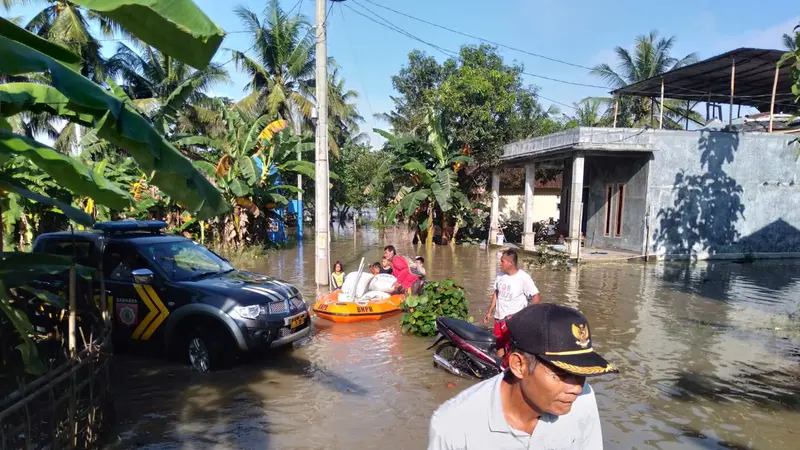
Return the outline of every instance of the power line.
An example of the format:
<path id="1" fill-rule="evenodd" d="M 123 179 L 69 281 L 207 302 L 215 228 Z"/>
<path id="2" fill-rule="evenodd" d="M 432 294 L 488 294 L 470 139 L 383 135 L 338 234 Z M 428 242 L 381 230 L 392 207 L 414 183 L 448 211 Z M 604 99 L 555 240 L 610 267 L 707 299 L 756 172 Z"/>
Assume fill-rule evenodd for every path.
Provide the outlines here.
<path id="1" fill-rule="evenodd" d="M 362 73 L 360 70 L 358 61 L 355 55 L 356 53 L 354 50 L 353 42 L 347 29 L 344 13 L 342 8 L 340 6 L 340 13 L 342 18 L 343 28 L 345 30 L 345 34 L 350 45 L 349 47 L 352 53 L 352 56 L 356 67 L 356 71 L 358 75 L 364 94 L 370 114 L 370 117 L 374 116 L 374 111 L 371 105 Z"/>
<path id="2" fill-rule="evenodd" d="M 454 52 L 417 37 L 401 29 L 385 19 L 371 11 L 362 5 L 355 2 L 354 3 L 378 17 L 380 21 L 376 20 L 353 8 L 346 4 L 341 5 L 357 14 L 373 22 L 390 29 L 398 33 L 417 41 L 429 46 L 439 51 L 448 56 L 453 56 L 458 55 Z"/>
<path id="3" fill-rule="evenodd" d="M 391 29 L 410 38 L 428 45 L 449 56 L 457 56 L 458 52 L 448 49 L 442 47 L 417 37 L 382 17 L 365 6 L 360 4 L 357 0 L 350 0 L 355 4 L 374 15 L 385 23 L 378 22 L 345 4 L 344 5 L 356 13 L 365 17 L 374 22 Z M 523 71 L 523 75 L 544 79 L 551 81 L 570 85 L 602 89 L 606 90 L 610 88 L 602 86 L 563 80 L 546 76 Z"/>
<path id="4" fill-rule="evenodd" d="M 578 64 L 546 56 L 510 46 L 477 36 L 466 33 L 438 24 L 425 20 L 377 3 L 370 0 L 364 0 L 367 2 L 379 7 L 409 18 L 447 31 L 504 48 L 522 53 L 539 58 L 583 69 L 592 70 L 592 68 Z M 357 0 L 351 0 L 356 4 Z"/>
<path id="5" fill-rule="evenodd" d="M 574 106 L 546 97 L 537 93 L 537 94 L 534 95 L 538 98 L 543 99 L 562 106 L 573 109 L 574 110 L 578 110 Z"/>
<path id="6" fill-rule="evenodd" d="M 287 14 L 287 15 L 291 15 L 294 11 L 299 6 L 303 3 L 304 0 L 298 0 L 297 2 Z M 298 13 L 299 15 L 299 10 Z"/>
<path id="7" fill-rule="evenodd" d="M 554 78 L 536 74 L 531 73 L 523 71 L 522 74 L 538 78 L 549 80 L 555 82 L 571 85 L 578 86 L 594 88 L 602 89 L 606 90 L 611 89 L 603 86 L 581 83 L 568 81 Z"/>

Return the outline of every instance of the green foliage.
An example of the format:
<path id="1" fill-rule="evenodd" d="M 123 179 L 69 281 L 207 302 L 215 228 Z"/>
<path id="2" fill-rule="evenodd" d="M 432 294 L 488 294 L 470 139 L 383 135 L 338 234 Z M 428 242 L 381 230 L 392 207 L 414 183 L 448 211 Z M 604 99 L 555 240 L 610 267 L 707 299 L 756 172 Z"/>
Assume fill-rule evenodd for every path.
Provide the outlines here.
<path id="1" fill-rule="evenodd" d="M 27 95 L 25 102 L 20 98 L 12 105 L 18 111 L 35 111 L 53 108 L 53 98 L 60 98 L 59 106 L 62 110 L 74 105 L 70 119 L 87 126 L 84 118 L 88 115 L 99 136 L 129 152 L 145 172 L 155 172 L 152 181 L 177 202 L 182 204 L 202 218 L 212 217 L 225 211 L 226 207 L 218 191 L 194 167 L 189 160 L 168 143 L 149 123 L 130 106 L 49 56 L 3 36 L 6 32 L 4 28 L 0 33 L 0 52 L 16 56 L 0 59 L 0 73 L 14 75 L 36 72 L 49 72 L 52 78 L 51 82 L 53 90 L 44 98 L 31 88 L 24 91 Z M 3 115 L 7 116 L 9 112 L 3 111 Z"/>
<path id="2" fill-rule="evenodd" d="M 152 183 L 203 219 L 226 211 L 224 199 L 212 184 L 140 114 L 127 92 L 107 78 L 108 90 L 96 83 L 104 79 L 105 62 L 99 51 L 101 46 L 88 30 L 88 16 L 109 36 L 119 30 L 127 37 L 134 37 L 200 69 L 208 65 L 222 40 L 223 32 L 189 0 L 158 2 L 147 0 L 74 0 L 50 5 L 34 16 L 24 30 L 6 19 L 0 19 L 0 111 L 0 163 L 2 167 L 0 203 L 3 207 L 3 232 L 17 224 L 28 234 L 43 210 L 60 211 L 78 223 L 88 225 L 94 220 L 88 213 L 100 214 L 101 207 L 96 202 L 115 208 L 128 208 L 131 197 L 118 184 L 125 185 L 131 173 L 125 173 L 124 165 L 109 164 L 106 157 L 92 164 L 92 153 L 107 153 L 115 145 L 133 158 Z M 39 374 L 44 370 L 32 337 L 36 332 L 24 310 L 27 301 L 16 302 L 21 293 L 59 309 L 64 305 L 60 298 L 26 285 L 40 277 L 60 273 L 74 265 L 70 258 L 30 253 L 4 253 L 0 258 L 0 323 L 11 325 L 19 339 L 16 348 L 28 373 Z M 90 128 L 91 151 L 79 157 L 70 157 L 36 141 L 33 136 L 45 132 L 55 139 L 55 147 L 66 151 L 76 140 L 78 126 Z M 161 117 L 175 120 L 175 110 L 199 84 L 191 83 L 180 87 L 167 101 Z M 57 117 L 69 121 L 59 135 L 49 122 Z M 79 211 L 69 200 L 86 203 L 86 212 Z M 79 276 L 88 277 L 92 270 L 77 266 Z M 24 4 L 24 0 L 7 0 L 5 6 Z M 162 134 L 168 129 L 159 118 Z M 8 349 L 17 344 L 6 342 Z"/>
<path id="3" fill-rule="evenodd" d="M 409 296 L 403 304 L 404 314 L 401 321 L 403 333 L 409 333 L 419 336 L 431 336 L 437 333 L 435 321 L 437 317 L 444 316 L 451 317 L 472 322 L 473 318 L 469 317 L 468 304 L 463 288 L 451 280 L 426 283 L 423 294 L 419 296 Z"/>
<path id="4" fill-rule="evenodd" d="M 142 41 L 199 69 L 205 68 L 214 56 L 224 37 L 224 32 L 212 21 L 190 0 L 173 0 L 168 2 L 147 0 L 72 0 L 72 2 L 81 6 L 101 13 Z"/>
<path id="5" fill-rule="evenodd" d="M 791 68 L 791 75 L 793 83 L 792 88 L 792 92 L 795 96 L 795 103 L 800 104 L 800 24 L 794 28 L 794 36 L 784 35 L 784 39 L 787 47 L 790 51 L 784 54 L 778 64 L 779 67 L 788 64 Z M 796 143 L 800 138 L 794 140 Z"/>
<path id="6" fill-rule="evenodd" d="M 339 180 L 334 182 L 330 195 L 331 202 L 338 212 L 338 217 L 343 217 L 350 208 L 358 210 L 371 206 L 377 206 L 379 199 L 375 192 L 365 195 L 365 191 L 370 184 L 376 169 L 382 163 L 386 156 L 382 152 L 370 150 L 368 146 L 350 143 L 341 148 L 339 158 L 331 159 L 331 170 L 339 175 Z M 375 183 L 382 184 L 387 182 L 387 178 L 382 178 Z"/>
<path id="7" fill-rule="evenodd" d="M 393 111 L 382 116 L 389 122 L 396 133 L 408 134 L 419 137 L 429 137 L 426 116 L 431 108 L 435 108 L 441 114 L 443 135 L 448 136 L 459 147 L 470 146 L 476 164 L 483 166 L 492 166 L 497 163 L 503 145 L 511 141 L 561 130 L 564 126 L 551 118 L 551 112 L 544 110 L 536 99 L 536 87 L 524 85 L 521 65 L 507 65 L 494 47 L 486 45 L 462 47 L 458 56 L 447 60 L 441 65 L 433 58 L 418 50 L 410 52 L 408 62 L 392 80 L 393 86 L 400 94 L 393 98 L 395 105 Z M 478 176 L 475 181 L 482 181 Z"/>

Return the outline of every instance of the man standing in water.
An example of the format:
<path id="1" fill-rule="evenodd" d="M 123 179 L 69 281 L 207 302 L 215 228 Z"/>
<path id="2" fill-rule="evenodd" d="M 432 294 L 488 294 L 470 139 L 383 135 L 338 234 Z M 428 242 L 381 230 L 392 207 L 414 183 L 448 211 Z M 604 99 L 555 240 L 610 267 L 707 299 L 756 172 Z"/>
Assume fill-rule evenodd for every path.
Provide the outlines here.
<path id="1" fill-rule="evenodd" d="M 508 321 L 511 344 L 508 369 L 496 376 L 464 391 L 438 408 L 431 418 L 428 450 L 538 449 L 543 448 L 594 450 L 603 448 L 600 419 L 594 392 L 585 378 L 619 371 L 593 350 L 589 325 L 585 316 L 572 308 L 551 304 L 539 304 L 525 307 Z"/>
<path id="2" fill-rule="evenodd" d="M 384 248 L 384 258 L 392 263 L 392 273 L 397 279 L 395 286 L 395 293 L 406 293 L 406 295 L 414 295 L 418 293 L 421 283 L 419 278 L 411 272 L 405 258 L 396 254 L 395 246 L 389 245 Z"/>
<path id="3" fill-rule="evenodd" d="M 514 249 L 503 250 L 500 262 L 500 266 L 502 273 L 496 280 L 489 310 L 483 320 L 484 325 L 488 323 L 494 313 L 494 333 L 497 339 L 496 347 L 500 356 L 504 356 L 506 347 L 508 343 L 508 332 L 506 326 L 506 321 L 529 304 L 538 304 L 541 300 L 541 295 L 529 274 L 518 268 L 518 255 Z"/>

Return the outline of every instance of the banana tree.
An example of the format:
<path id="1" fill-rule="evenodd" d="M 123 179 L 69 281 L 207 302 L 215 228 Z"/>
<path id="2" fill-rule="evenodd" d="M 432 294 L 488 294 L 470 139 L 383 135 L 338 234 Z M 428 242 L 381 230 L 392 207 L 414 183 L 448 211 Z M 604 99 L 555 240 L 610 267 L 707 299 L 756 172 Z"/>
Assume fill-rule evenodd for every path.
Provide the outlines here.
<path id="1" fill-rule="evenodd" d="M 397 137 L 383 130 L 375 129 L 375 132 L 387 139 L 387 146 L 391 148 L 392 156 L 380 167 L 375 179 L 383 179 L 390 173 L 395 174 L 396 192 L 392 205 L 386 212 L 386 224 L 394 224 L 400 214 L 411 221 L 419 233 L 425 235 L 427 245 L 433 245 L 434 218 L 438 211 L 443 232 L 447 227 L 448 219 L 455 218 L 458 223 L 460 212 L 470 208 L 470 202 L 459 186 L 458 173 L 465 165 L 471 163 L 472 159 L 468 154 L 468 147 L 459 149 L 445 138 L 439 117 L 430 111 L 426 116 L 427 140 L 423 141 L 408 137 Z"/>
<path id="2" fill-rule="evenodd" d="M 79 160 L 64 155 L 30 137 L 13 132 L 9 120 L 20 114 L 47 114 L 84 127 L 95 129 L 98 136 L 126 151 L 146 173 L 152 174 L 152 182 L 201 217 L 212 217 L 226 211 L 227 207 L 222 196 L 192 163 L 172 146 L 125 99 L 82 76 L 80 71 L 83 60 L 68 49 L 26 31 L 5 18 L 0 18 L 0 79 L 10 81 L 38 76 L 43 82 L 13 82 L 0 85 L 0 163 L 16 157 L 28 159 L 61 186 L 75 194 L 117 209 L 123 209 L 131 205 L 131 196 L 106 180 L 102 164 L 88 167 Z M 207 67 L 223 38 L 223 32 L 189 0 L 158 2 L 149 0 L 73 0 L 74 4 L 90 9 L 118 24 L 137 38 L 158 49 L 201 70 Z M 32 362 L 37 360 L 36 349 L 31 340 L 32 328 L 29 321 L 8 297 L 21 279 L 76 266 L 68 257 L 57 264 L 49 264 L 43 255 L 16 256 L 3 254 L 0 264 L 0 310 L 17 331 L 22 343 L 15 348 L 23 355 L 28 372 L 39 372 Z M 38 203 L 56 207 L 77 224 L 90 225 L 93 217 L 67 203 L 33 191 L 22 181 L 7 173 L 0 173 L 0 192 L 17 195 Z M 70 310 L 75 313 L 74 296 L 70 301 Z M 74 351 L 74 338 L 69 349 Z"/>
<path id="3" fill-rule="evenodd" d="M 268 219 L 282 220 L 274 211 L 286 207 L 290 201 L 283 195 L 288 192 L 299 192 L 298 187 L 283 184 L 282 180 L 292 173 L 314 178 L 314 163 L 297 159 L 298 154 L 313 151 L 314 147 L 308 138 L 292 135 L 285 120 L 269 121 L 269 117 L 265 115 L 257 118 L 248 125 L 239 110 L 223 111 L 228 130 L 226 141 L 205 140 L 193 139 L 193 143 L 217 146 L 222 155 L 215 165 L 205 161 L 195 161 L 196 165 L 215 181 L 230 203 L 232 212 L 227 221 L 222 223 L 220 231 L 224 243 L 228 244 L 233 240 L 238 246 L 244 242 L 250 215 L 257 218 L 263 214 Z"/>

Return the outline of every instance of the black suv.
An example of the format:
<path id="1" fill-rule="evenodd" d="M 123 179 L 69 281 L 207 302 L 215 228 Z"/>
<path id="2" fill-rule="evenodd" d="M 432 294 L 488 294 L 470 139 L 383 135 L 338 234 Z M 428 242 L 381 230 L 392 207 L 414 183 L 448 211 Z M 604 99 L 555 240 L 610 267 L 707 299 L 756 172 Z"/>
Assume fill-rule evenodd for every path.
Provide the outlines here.
<path id="1" fill-rule="evenodd" d="M 112 335 L 115 346 L 138 347 L 149 353 L 165 350 L 171 355 L 189 361 L 196 370 L 203 372 L 228 364 L 236 353 L 283 346 L 309 335 L 311 326 L 308 308 L 299 291 L 292 285 L 267 276 L 235 270 L 226 260 L 194 241 L 180 236 L 164 234 L 160 231 L 167 223 L 155 221 L 118 221 L 95 224 L 95 231 L 47 233 L 37 237 L 32 251 L 70 256 L 77 255 L 77 263 L 96 268 L 102 258 L 109 312 L 112 322 Z M 67 279 L 42 280 L 39 286 L 64 292 Z"/>

